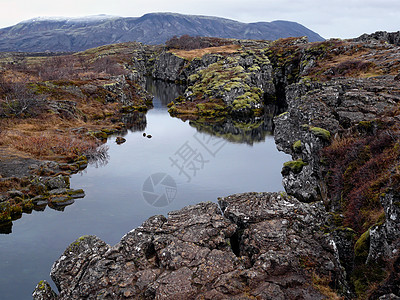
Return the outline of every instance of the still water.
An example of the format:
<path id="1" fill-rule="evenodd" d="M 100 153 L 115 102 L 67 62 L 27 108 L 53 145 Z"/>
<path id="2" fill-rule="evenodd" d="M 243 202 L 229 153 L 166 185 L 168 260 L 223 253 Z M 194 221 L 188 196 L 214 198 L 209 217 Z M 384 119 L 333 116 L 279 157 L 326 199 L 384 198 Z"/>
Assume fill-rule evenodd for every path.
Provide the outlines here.
<path id="1" fill-rule="evenodd" d="M 0 299 L 30 299 L 36 283 L 43 279 L 47 280 L 55 287 L 49 276 L 50 268 L 69 244 L 82 235 L 96 235 L 109 244 L 116 244 L 125 233 L 138 226 L 149 217 L 156 214 L 166 214 L 170 211 L 203 201 L 216 201 L 218 197 L 247 191 L 277 191 L 282 190 L 280 171 L 283 163 L 290 159 L 286 154 L 277 151 L 272 134 L 272 122 L 270 117 L 244 122 L 226 120 L 218 123 L 206 124 L 172 118 L 168 114 L 166 104 L 172 100 L 180 93 L 179 87 L 149 80 L 147 89 L 154 95 L 154 108 L 146 114 L 135 114 L 125 119 L 130 129 L 125 136 L 126 142 L 120 145 L 115 143 L 115 137 L 108 139 L 108 156 L 105 160 L 94 163 L 81 173 L 71 176 L 71 187 L 75 189 L 83 188 L 87 196 L 77 200 L 63 211 L 57 211 L 47 207 L 44 212 L 33 212 L 14 222 L 11 235 L 0 235 Z"/>

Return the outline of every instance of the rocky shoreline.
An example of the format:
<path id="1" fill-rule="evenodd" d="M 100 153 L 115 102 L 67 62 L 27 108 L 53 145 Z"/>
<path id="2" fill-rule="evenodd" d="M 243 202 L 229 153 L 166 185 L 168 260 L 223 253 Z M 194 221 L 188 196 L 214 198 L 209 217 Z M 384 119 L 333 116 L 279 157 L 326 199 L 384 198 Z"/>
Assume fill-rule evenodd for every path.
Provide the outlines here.
<path id="1" fill-rule="evenodd" d="M 337 247 L 332 237 L 324 232 L 328 217 L 321 203 L 305 204 L 285 194 L 269 193 L 246 193 L 219 199 L 220 207 L 210 202 L 186 207 L 181 210 L 169 213 L 168 218 L 161 216 L 152 217 L 123 237 L 120 243 L 112 247 L 92 235 L 80 238 L 70 245 L 52 268 L 51 276 L 60 292 L 57 297 L 46 282 L 40 282 L 34 293 L 34 299 L 81 299 L 86 297 L 100 299 L 185 299 L 249 299 L 253 298 L 272 299 L 325 299 L 339 289 L 348 296 L 348 290 L 338 257 Z"/>

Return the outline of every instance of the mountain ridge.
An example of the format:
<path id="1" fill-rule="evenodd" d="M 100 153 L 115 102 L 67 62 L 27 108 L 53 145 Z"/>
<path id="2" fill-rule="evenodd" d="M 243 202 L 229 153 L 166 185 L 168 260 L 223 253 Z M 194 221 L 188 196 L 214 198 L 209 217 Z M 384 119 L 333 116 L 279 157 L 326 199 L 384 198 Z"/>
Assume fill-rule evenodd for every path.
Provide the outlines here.
<path id="1" fill-rule="evenodd" d="M 320 35 L 298 23 L 280 20 L 269 22 L 244 23 L 230 19 L 211 16 L 193 15 L 187 15 L 166 12 L 164 13 L 149 13 L 139 17 L 121 17 L 105 15 L 71 18 L 50 18 L 40 17 L 23 21 L 13 26 L 0 29 L 0 51 L 4 52 L 15 51 L 32 52 L 55 51 L 80 51 L 103 45 L 131 41 L 136 41 L 148 44 L 164 44 L 170 37 L 184 35 L 247 39 L 272 40 L 280 38 L 300 36 L 307 36 L 310 41 L 320 41 L 324 40 Z"/>

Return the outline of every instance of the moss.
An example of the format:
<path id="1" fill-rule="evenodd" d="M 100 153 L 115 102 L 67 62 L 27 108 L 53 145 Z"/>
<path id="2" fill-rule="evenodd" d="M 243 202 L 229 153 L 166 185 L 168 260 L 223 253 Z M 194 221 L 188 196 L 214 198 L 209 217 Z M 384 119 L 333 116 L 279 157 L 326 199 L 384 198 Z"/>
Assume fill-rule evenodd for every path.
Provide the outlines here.
<path id="1" fill-rule="evenodd" d="M 370 241 L 370 229 L 367 230 L 367 231 L 362 234 L 355 244 L 354 249 L 355 260 L 360 263 L 365 263 L 369 253 Z"/>
<path id="2" fill-rule="evenodd" d="M 19 205 L 11 205 L 10 208 L 10 215 L 12 216 L 17 215 L 21 215 L 23 211 L 21 206 Z"/>
<path id="3" fill-rule="evenodd" d="M 314 135 L 322 139 L 322 140 L 329 141 L 331 137 L 331 135 L 329 131 L 325 129 L 317 127 L 310 126 L 309 129 Z"/>
<path id="4" fill-rule="evenodd" d="M 259 65 L 255 65 L 251 66 L 248 70 L 254 72 L 259 71 L 261 69 Z"/>
<path id="5" fill-rule="evenodd" d="M 99 139 L 103 140 L 106 139 L 107 139 L 108 136 L 107 133 L 106 133 L 102 131 L 98 131 L 94 132 L 89 133 L 96 138 Z"/>
<path id="6" fill-rule="evenodd" d="M 85 155 L 82 155 L 78 157 L 75 159 L 75 162 L 83 162 L 88 163 L 88 159 L 87 158 Z"/>
<path id="7" fill-rule="evenodd" d="M 301 140 L 298 140 L 294 142 L 292 146 L 293 151 L 297 152 L 301 152 L 302 146 Z"/>
<path id="8" fill-rule="evenodd" d="M 40 290 L 45 290 L 46 289 L 46 285 L 44 280 L 42 280 L 38 283 L 37 288 Z"/>
<path id="9" fill-rule="evenodd" d="M 10 213 L 10 211 L 8 210 L 6 211 L 4 211 L 0 213 L 0 223 L 7 223 L 12 220 Z"/>
<path id="10" fill-rule="evenodd" d="M 76 190 L 68 190 L 68 195 L 72 196 L 75 195 L 79 195 L 84 194 L 84 190 L 82 189 L 78 189 Z"/>
<path id="11" fill-rule="evenodd" d="M 252 89 L 249 91 L 235 98 L 235 99 L 232 104 L 233 109 L 236 110 L 244 109 L 249 108 L 247 109 L 255 108 L 256 104 L 260 103 L 260 94 L 259 89 L 255 88 L 257 89 Z"/>
<path id="12" fill-rule="evenodd" d="M 286 174 L 289 171 L 293 172 L 293 173 L 297 174 L 301 172 L 303 167 L 309 164 L 305 162 L 301 159 L 299 159 L 294 161 L 289 161 L 284 163 L 282 173 Z"/>
<path id="13" fill-rule="evenodd" d="M 101 131 L 107 134 L 108 135 L 110 135 L 116 132 L 116 130 L 111 128 L 112 129 L 102 129 Z"/>
<path id="14" fill-rule="evenodd" d="M 365 129 L 363 130 L 370 131 L 372 129 L 373 125 L 372 126 L 372 121 L 360 121 L 358 124 L 358 128 L 361 129 Z"/>
<path id="15" fill-rule="evenodd" d="M 200 77 L 200 75 L 196 73 L 194 74 L 193 74 L 188 77 L 188 81 L 190 82 L 194 82 L 197 81 Z"/>
<path id="16" fill-rule="evenodd" d="M 214 116 L 218 116 L 227 114 L 226 107 L 227 106 L 220 104 L 211 102 L 208 102 L 204 103 L 200 103 L 196 105 L 197 110 L 198 108 L 198 113 L 201 115 Z"/>
<path id="17" fill-rule="evenodd" d="M 236 81 L 231 81 L 229 82 L 224 85 L 224 90 L 228 92 L 229 92 L 234 89 L 244 88 L 245 86 L 242 82 Z"/>
<path id="18" fill-rule="evenodd" d="M 146 112 L 148 111 L 148 107 L 145 105 L 130 105 L 128 106 L 123 106 L 120 110 L 121 113 L 130 113 L 136 111 L 142 112 Z"/>
<path id="19" fill-rule="evenodd" d="M 84 240 L 90 236 L 87 235 L 83 235 L 85 236 L 82 236 L 77 239 L 72 243 L 68 246 L 67 250 L 71 252 L 73 252 L 78 246 L 79 248 L 80 243 Z"/>
<path id="20" fill-rule="evenodd" d="M 22 210 L 27 213 L 31 212 L 34 207 L 34 205 L 32 201 L 33 200 L 26 200 L 22 205 Z"/>

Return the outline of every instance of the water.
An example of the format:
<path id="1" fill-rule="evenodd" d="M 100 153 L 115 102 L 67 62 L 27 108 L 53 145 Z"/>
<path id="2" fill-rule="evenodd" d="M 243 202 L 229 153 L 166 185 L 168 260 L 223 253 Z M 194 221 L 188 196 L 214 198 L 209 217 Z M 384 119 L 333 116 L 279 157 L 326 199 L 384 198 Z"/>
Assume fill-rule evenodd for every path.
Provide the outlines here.
<path id="1" fill-rule="evenodd" d="M 203 124 L 171 118 L 167 112 L 166 104 L 172 100 L 179 91 L 176 86 L 150 82 L 147 88 L 156 96 L 154 100 L 155 107 L 145 115 L 137 114 L 126 119 L 132 128 L 125 136 L 127 141 L 119 146 L 114 142 L 116 137 L 109 139 L 109 159 L 105 162 L 91 165 L 80 174 L 73 175 L 71 179 L 71 188 L 83 188 L 86 194 L 85 198 L 76 200 L 74 204 L 67 206 L 63 212 L 46 208 L 44 212 L 33 212 L 14 222 L 12 234 L 0 235 L 0 299 L 29 299 L 36 284 L 44 278 L 54 286 L 49 276 L 50 268 L 69 244 L 82 235 L 94 234 L 113 246 L 125 233 L 138 226 L 149 217 L 156 214 L 161 214 L 203 201 L 216 201 L 218 197 L 240 192 L 257 191 L 277 191 L 282 190 L 280 170 L 284 161 L 290 160 L 288 156 L 277 151 L 271 134 L 271 121 L 269 117 L 245 124 L 229 121 L 216 124 Z M 153 174 L 160 174 L 161 178 L 169 178 L 164 185 L 152 183 L 148 178 L 157 179 L 159 175 Z M 143 132 L 152 136 L 151 138 L 144 137 Z"/>

